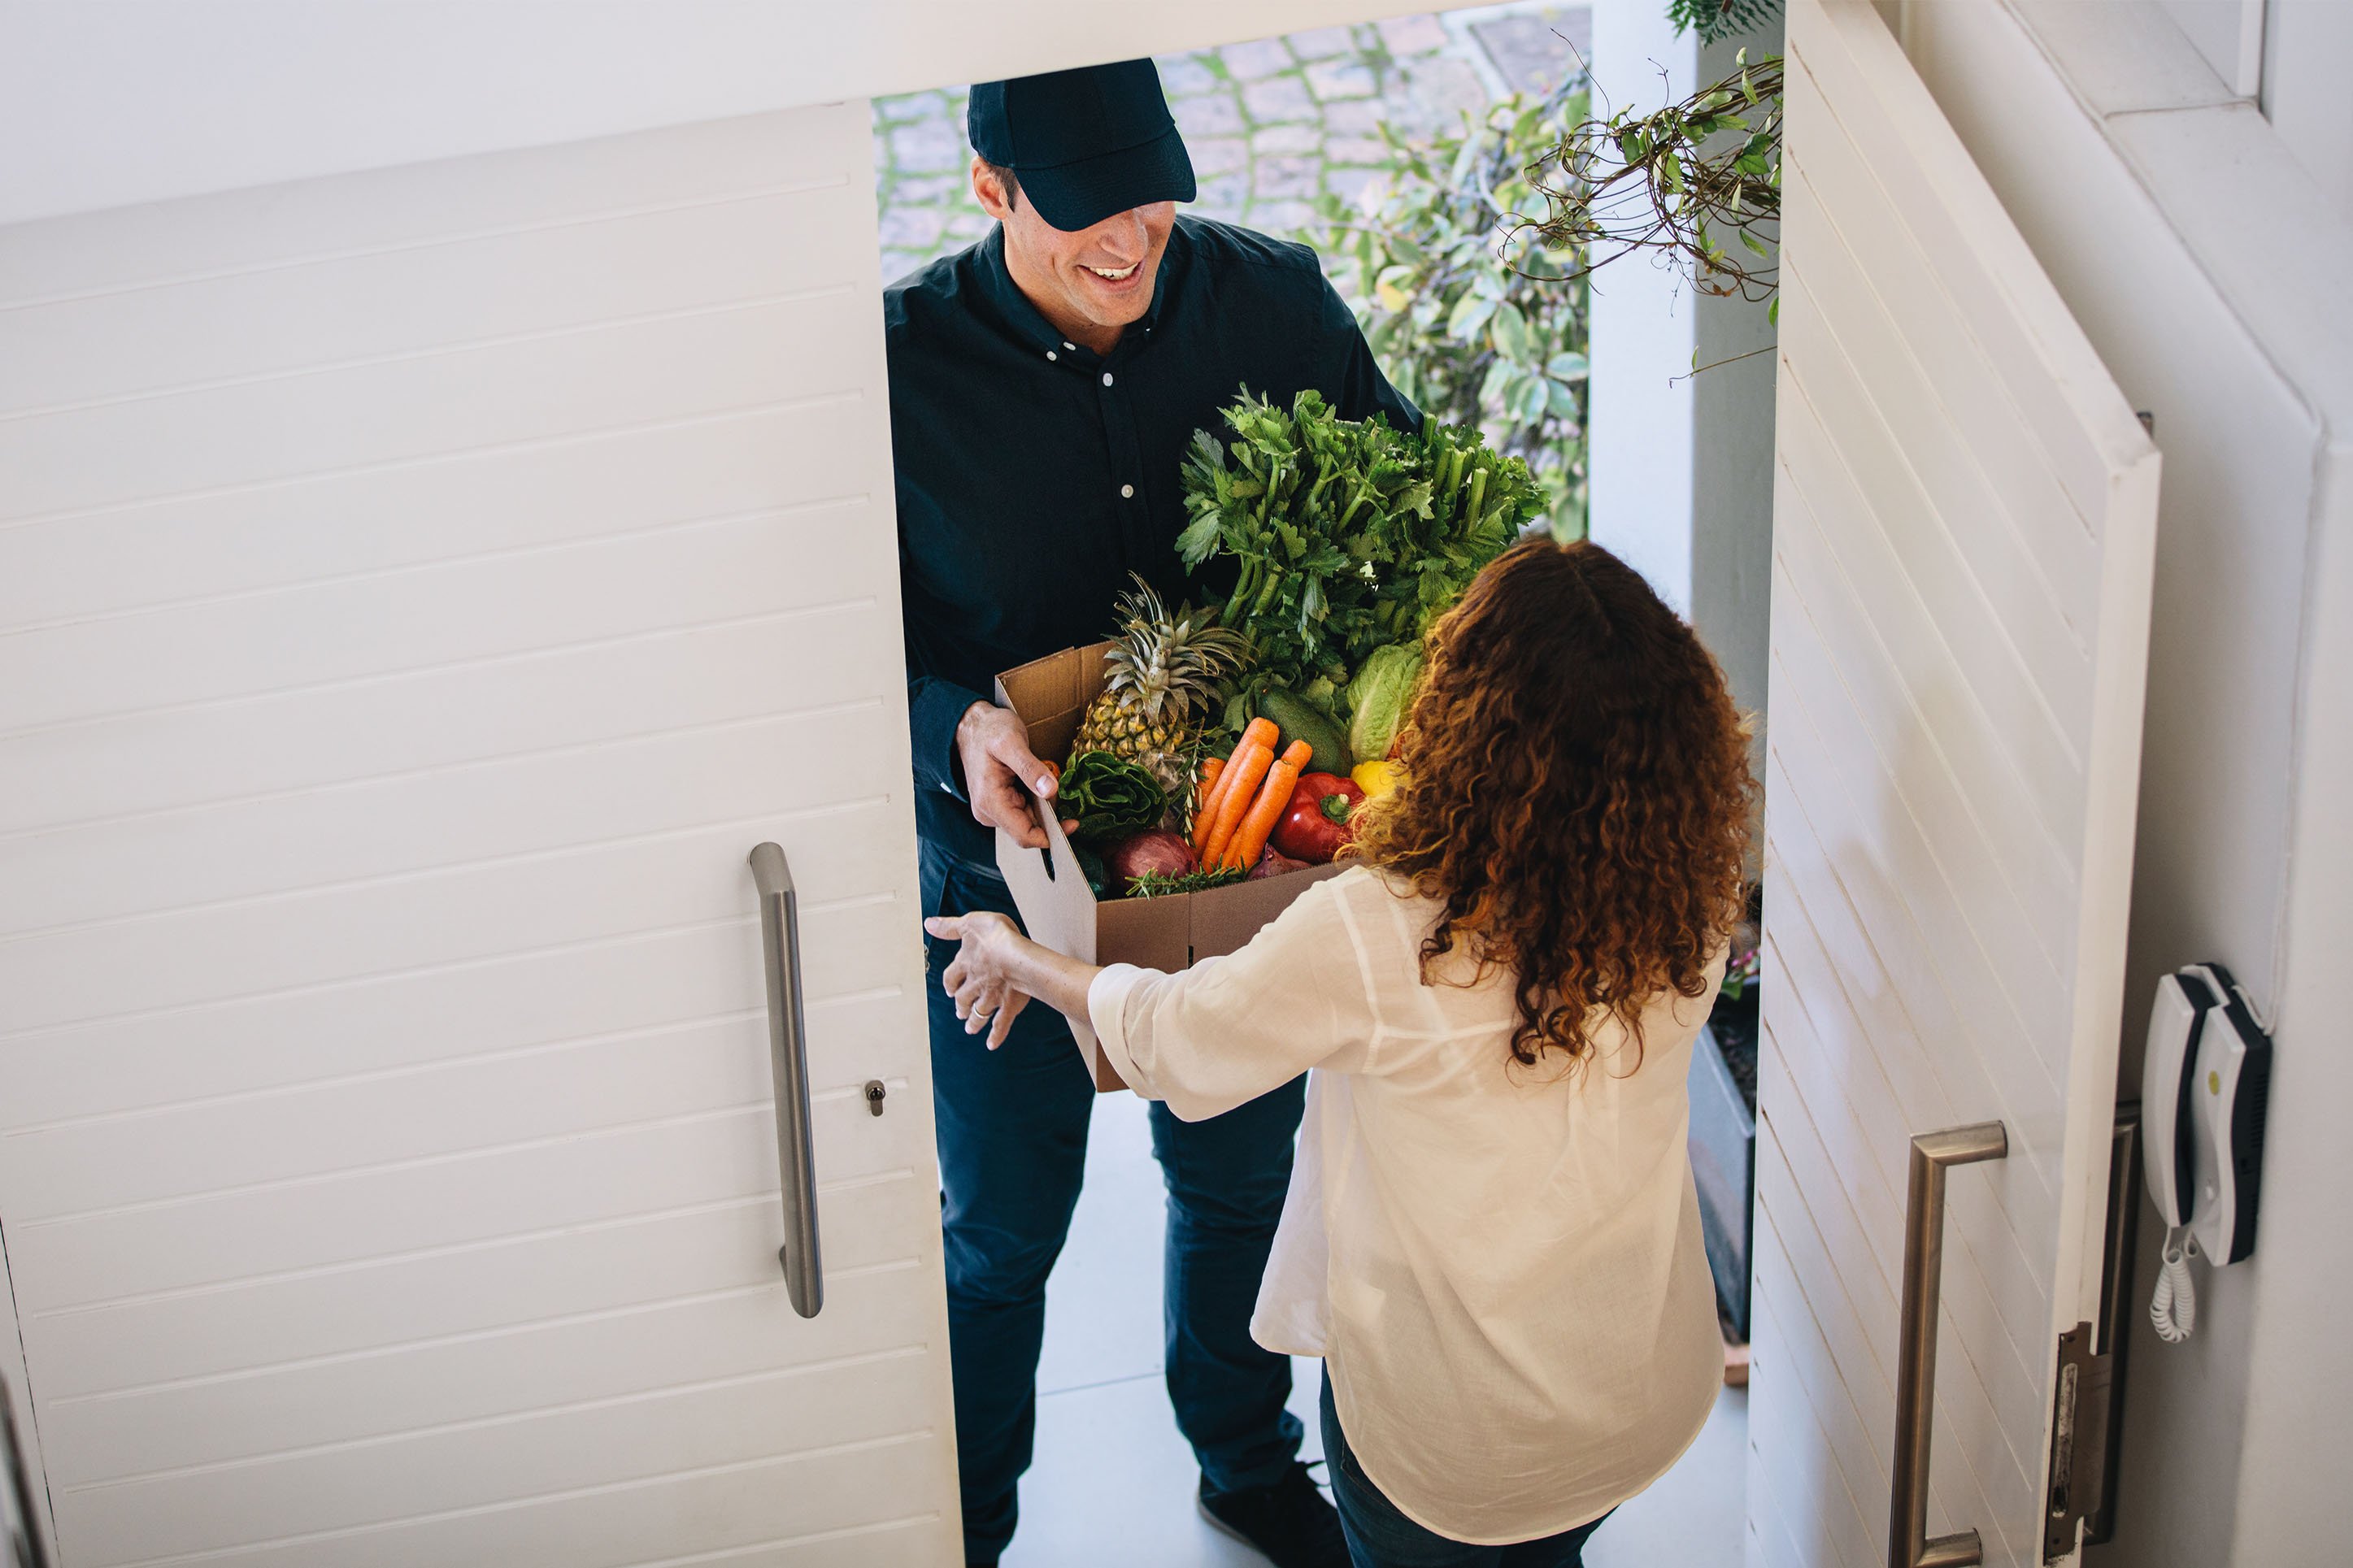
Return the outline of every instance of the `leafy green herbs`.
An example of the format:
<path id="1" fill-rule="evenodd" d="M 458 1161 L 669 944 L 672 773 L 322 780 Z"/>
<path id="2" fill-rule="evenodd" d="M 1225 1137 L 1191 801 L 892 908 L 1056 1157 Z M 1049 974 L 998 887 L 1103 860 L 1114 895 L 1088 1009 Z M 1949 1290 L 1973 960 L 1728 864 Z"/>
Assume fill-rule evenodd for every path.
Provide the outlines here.
<path id="1" fill-rule="evenodd" d="M 1105 752 L 1089 751 L 1073 757 L 1060 777 L 1057 796 L 1058 807 L 1064 818 L 1077 819 L 1076 837 L 1085 842 L 1098 842 L 1140 832 L 1157 826 L 1168 807 L 1166 794 L 1145 768 Z"/>
<path id="2" fill-rule="evenodd" d="M 1260 693 L 1271 688 L 1329 691 L 1345 686 L 1353 668 L 1378 646 L 1418 641 L 1429 620 L 1453 602 L 1481 568 L 1506 549 L 1546 500 L 1524 461 L 1490 450 L 1477 429 L 1427 421 L 1419 437 L 1396 432 L 1378 417 L 1360 422 L 1340 419 L 1314 390 L 1303 391 L 1288 411 L 1245 392 L 1224 414 L 1231 442 L 1198 431 L 1182 478 L 1190 522 L 1178 540 L 1179 555 L 1190 570 L 1220 554 L 1237 559 L 1240 576 L 1221 619 L 1250 637 L 1255 658 L 1228 708 L 1229 729 L 1246 721 Z"/>
<path id="3" fill-rule="evenodd" d="M 1144 872 L 1131 879 L 1129 897 L 1143 898 L 1197 892 L 1242 880 L 1247 875 L 1247 870 L 1240 866 L 1211 869 L 1198 869 L 1179 874 Z"/>

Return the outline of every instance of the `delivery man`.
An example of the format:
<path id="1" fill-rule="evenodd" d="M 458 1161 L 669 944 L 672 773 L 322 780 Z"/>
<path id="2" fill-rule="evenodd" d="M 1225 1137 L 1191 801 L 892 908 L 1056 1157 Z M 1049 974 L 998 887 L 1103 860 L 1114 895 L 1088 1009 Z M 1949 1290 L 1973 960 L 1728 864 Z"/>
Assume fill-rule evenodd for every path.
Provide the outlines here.
<path id="1" fill-rule="evenodd" d="M 1283 405 L 1313 387 L 1344 416 L 1419 428 L 1419 414 L 1385 382 L 1352 317 L 1307 248 L 1175 211 L 1197 194 L 1192 166 L 1148 59 L 976 85 L 969 99 L 972 189 L 997 226 L 987 238 L 889 287 L 885 310 L 912 737 L 924 915 L 1014 908 L 995 866 L 994 828 L 1042 847 L 1030 798 L 1054 789 L 1018 717 L 989 700 L 995 674 L 1113 632 L 1113 603 L 1137 572 L 1174 605 L 1231 586 L 1188 582 L 1177 558 L 1180 460 L 1197 428 L 1225 434 L 1219 411 L 1246 387 Z M 1000 1050 L 982 1049 L 935 984 L 929 1001 L 965 1559 L 993 1564 L 1015 1531 L 1017 1483 L 1030 1459 L 1046 1285 L 1078 1197 L 1094 1089 L 1065 1022 L 1050 1007 L 1025 1007 Z M 1200 1462 L 1199 1506 L 1209 1521 L 1286 1568 L 1341 1568 L 1346 1554 L 1336 1518 L 1300 1464 L 1288 1359 L 1255 1345 L 1247 1328 L 1286 1191 L 1304 1087 L 1297 1080 L 1221 1116 L 1189 1125 L 1152 1106 L 1153 1142 L 1169 1193 L 1166 1257 L 1166 1379 L 1176 1419 Z"/>

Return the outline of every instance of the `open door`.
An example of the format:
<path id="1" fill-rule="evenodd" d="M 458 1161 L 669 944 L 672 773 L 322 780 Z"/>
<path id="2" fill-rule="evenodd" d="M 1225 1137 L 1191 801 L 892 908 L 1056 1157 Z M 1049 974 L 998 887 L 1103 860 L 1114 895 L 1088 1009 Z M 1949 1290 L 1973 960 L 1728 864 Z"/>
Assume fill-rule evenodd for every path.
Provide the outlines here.
<path id="1" fill-rule="evenodd" d="M 62 1563 L 639 1568 L 691 1563 L 888 1568 L 955 1561 L 958 1530 L 867 105 L 854 102 L 0 227 L 0 1202 L 46 1496 Z M 765 913 L 752 850 L 796 888 L 807 1073 L 773 1075 Z M 787 1285 L 779 1244 L 807 1255 L 780 1201 L 776 1076 L 793 1132 L 806 1110 L 824 1277 Z"/>
<path id="2" fill-rule="evenodd" d="M 2075 1522 L 2050 1518 L 2055 1411 L 2083 1390 L 2059 1371 L 2061 1335 L 2098 1319 L 2159 460 L 2147 436 L 1867 0 L 1791 0 L 1767 825 L 1767 913 L 1749 1496 L 1751 1562 L 1793 1568 L 1978 1562 L 2022 1565 L 2073 1558 Z"/>

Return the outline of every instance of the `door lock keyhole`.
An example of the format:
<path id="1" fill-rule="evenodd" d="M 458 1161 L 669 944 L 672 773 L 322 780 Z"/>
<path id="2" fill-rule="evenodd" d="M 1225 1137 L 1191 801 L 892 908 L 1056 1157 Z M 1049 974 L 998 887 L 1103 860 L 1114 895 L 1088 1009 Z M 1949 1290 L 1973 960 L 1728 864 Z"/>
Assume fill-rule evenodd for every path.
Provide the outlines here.
<path id="1" fill-rule="evenodd" d="M 884 1084 L 881 1079 L 869 1080 L 864 1087 L 864 1093 L 872 1116 L 879 1117 L 883 1114 L 885 1099 L 887 1091 Z"/>

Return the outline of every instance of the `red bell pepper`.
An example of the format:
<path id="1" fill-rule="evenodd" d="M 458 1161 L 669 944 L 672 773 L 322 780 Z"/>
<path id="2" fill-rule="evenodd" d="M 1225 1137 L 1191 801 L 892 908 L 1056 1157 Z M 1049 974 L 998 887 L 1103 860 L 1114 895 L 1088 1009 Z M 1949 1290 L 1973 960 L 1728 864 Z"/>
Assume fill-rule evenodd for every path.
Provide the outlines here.
<path id="1" fill-rule="evenodd" d="M 1317 773 L 1302 775 L 1271 839 L 1275 848 L 1286 856 L 1313 864 L 1328 863 L 1354 835 L 1349 816 L 1365 797 L 1362 790 L 1350 780 L 1332 773 Z"/>

